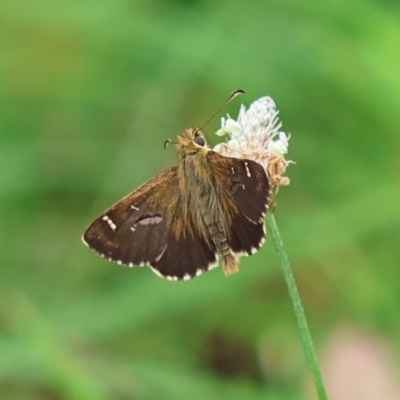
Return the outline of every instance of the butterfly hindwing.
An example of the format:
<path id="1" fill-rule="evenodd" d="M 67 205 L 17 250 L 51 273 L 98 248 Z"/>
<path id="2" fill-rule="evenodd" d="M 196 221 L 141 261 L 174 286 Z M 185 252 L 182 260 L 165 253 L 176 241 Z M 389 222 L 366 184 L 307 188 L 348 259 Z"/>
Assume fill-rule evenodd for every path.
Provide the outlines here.
<path id="1" fill-rule="evenodd" d="M 242 254 L 249 255 L 253 254 L 260 249 L 264 242 L 266 233 L 264 223 L 255 224 L 249 221 L 243 214 L 238 214 L 235 218 L 232 225 L 232 229 L 230 238 L 228 239 L 228 243 L 233 252 L 242 255 Z"/>
<path id="2" fill-rule="evenodd" d="M 170 280 L 187 280 L 196 277 L 217 265 L 217 259 L 216 250 L 213 245 L 208 243 L 199 236 L 193 236 L 188 234 L 177 239 L 171 231 L 168 240 L 168 245 L 162 257 L 158 261 L 151 263 L 153 271 L 162 276 Z"/>
<path id="3" fill-rule="evenodd" d="M 230 196 L 234 201 L 238 208 L 239 212 L 234 215 L 230 231 L 230 237 L 227 242 L 233 252 L 241 254 L 252 254 L 260 248 L 265 238 L 264 218 L 271 198 L 271 186 L 263 167 L 259 164 L 251 160 L 226 157 L 212 151 L 208 151 L 208 158 L 210 165 L 213 169 L 214 173 L 219 177 L 219 181 L 224 183 L 223 191 L 225 196 Z"/>

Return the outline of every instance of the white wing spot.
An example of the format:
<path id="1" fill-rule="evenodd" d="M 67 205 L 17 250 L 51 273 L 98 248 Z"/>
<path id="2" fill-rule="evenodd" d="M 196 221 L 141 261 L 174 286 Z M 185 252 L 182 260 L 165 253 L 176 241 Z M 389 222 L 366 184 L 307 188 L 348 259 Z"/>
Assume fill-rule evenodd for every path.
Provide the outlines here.
<path id="1" fill-rule="evenodd" d="M 140 225 L 151 225 L 161 223 L 163 219 L 162 217 L 156 214 L 155 216 L 150 216 L 146 218 L 139 220 L 138 223 Z"/>
<path id="2" fill-rule="evenodd" d="M 106 215 L 105 214 L 102 218 L 102 220 L 104 220 L 110 227 L 114 232 L 117 227 L 110 218 Z"/>
<path id="3" fill-rule="evenodd" d="M 191 279 L 192 278 L 189 274 L 185 274 L 183 277 L 183 280 L 186 281 Z"/>
<path id="4" fill-rule="evenodd" d="M 232 174 L 235 174 L 235 170 L 234 167 L 231 167 Z"/>
<path id="5" fill-rule="evenodd" d="M 133 205 L 129 206 L 131 207 L 131 209 L 138 211 L 139 209 L 139 208 Z"/>
<path id="6" fill-rule="evenodd" d="M 206 270 L 211 270 L 217 268 L 219 265 L 218 261 L 214 264 L 212 264 L 207 267 L 208 269 Z"/>
<path id="7" fill-rule="evenodd" d="M 251 176 L 250 170 L 248 166 L 248 162 L 243 163 L 245 164 L 246 172 L 248 177 L 250 178 Z"/>
<path id="8" fill-rule="evenodd" d="M 128 267 L 132 268 L 134 265 L 131 261 L 128 265 Z"/>
<path id="9" fill-rule="evenodd" d="M 135 227 L 131 227 L 130 229 L 133 233 L 134 232 L 136 231 Z"/>
<path id="10" fill-rule="evenodd" d="M 246 185 L 242 184 L 242 188 L 244 191 L 245 187 L 245 186 Z"/>
<path id="11" fill-rule="evenodd" d="M 250 251 L 252 253 L 250 254 L 254 254 L 260 249 L 256 247 L 252 247 Z"/>

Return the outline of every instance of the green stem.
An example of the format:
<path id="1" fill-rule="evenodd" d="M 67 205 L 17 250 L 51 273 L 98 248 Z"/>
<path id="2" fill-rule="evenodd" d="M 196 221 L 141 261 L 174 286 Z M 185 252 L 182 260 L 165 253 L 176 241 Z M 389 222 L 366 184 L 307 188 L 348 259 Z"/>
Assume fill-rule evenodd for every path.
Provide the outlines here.
<path id="1" fill-rule="evenodd" d="M 280 235 L 275 219 L 274 215 L 271 211 L 267 216 L 270 234 L 271 233 L 273 242 L 278 256 L 283 273 L 293 305 L 299 329 L 303 347 L 309 367 L 313 376 L 314 381 L 319 400 L 328 400 L 321 372 L 311 335 L 296 283 Z"/>

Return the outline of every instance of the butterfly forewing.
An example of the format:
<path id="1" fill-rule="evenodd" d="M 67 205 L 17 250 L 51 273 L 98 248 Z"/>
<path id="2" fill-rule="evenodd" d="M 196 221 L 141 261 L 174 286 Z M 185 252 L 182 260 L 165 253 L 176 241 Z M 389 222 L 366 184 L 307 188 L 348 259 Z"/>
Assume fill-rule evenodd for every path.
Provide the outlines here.
<path id="1" fill-rule="evenodd" d="M 177 167 L 172 167 L 163 171 L 134 192 L 125 197 L 105 212 L 90 225 L 83 236 L 83 241 L 103 257 L 122 265 L 150 265 L 155 273 L 170 280 L 178 280 L 189 279 L 199 275 L 213 266 L 217 261 L 216 251 L 212 244 L 205 241 L 198 232 L 190 215 L 186 219 L 182 225 L 177 228 L 175 223 L 176 213 L 182 210 L 183 204 L 177 176 Z"/>
<path id="2" fill-rule="evenodd" d="M 89 226 L 83 237 L 84 242 L 101 255 L 110 260 L 125 265 L 143 265 L 156 260 L 162 253 L 167 245 L 168 229 L 168 220 L 162 200 L 167 196 L 175 200 L 176 180 L 176 166 L 163 171 L 152 179 L 108 209 Z"/>

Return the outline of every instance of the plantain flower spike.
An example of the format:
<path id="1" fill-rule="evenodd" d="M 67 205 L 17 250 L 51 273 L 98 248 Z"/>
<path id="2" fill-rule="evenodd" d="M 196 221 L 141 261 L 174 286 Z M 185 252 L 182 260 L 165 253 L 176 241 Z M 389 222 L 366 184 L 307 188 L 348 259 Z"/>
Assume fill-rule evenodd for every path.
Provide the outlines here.
<path id="1" fill-rule="evenodd" d="M 229 115 L 225 118 L 221 118 L 221 128 L 215 133 L 219 136 L 228 136 L 228 140 L 215 146 L 214 151 L 229 157 L 244 158 L 254 160 L 263 166 L 272 185 L 276 194 L 279 187 L 288 185 L 290 182 L 289 178 L 284 176 L 287 167 L 292 161 L 284 159 L 287 154 L 290 136 L 280 130 L 282 125 L 278 118 L 278 113 L 275 103 L 271 97 L 262 97 L 252 103 L 248 109 L 243 105 L 241 106 L 237 120 L 232 119 Z"/>

